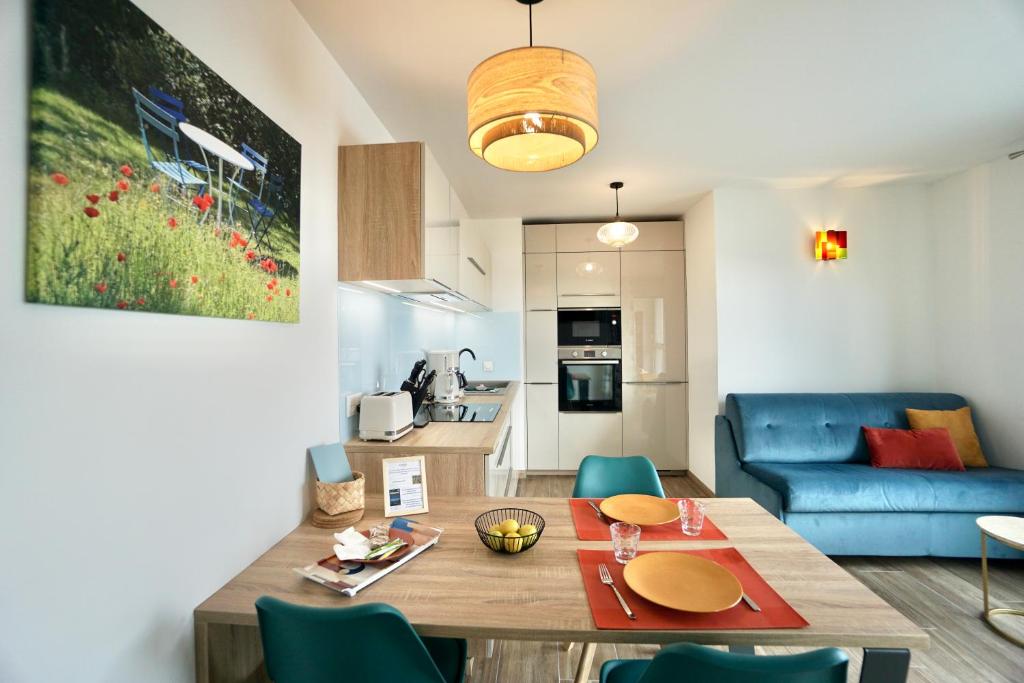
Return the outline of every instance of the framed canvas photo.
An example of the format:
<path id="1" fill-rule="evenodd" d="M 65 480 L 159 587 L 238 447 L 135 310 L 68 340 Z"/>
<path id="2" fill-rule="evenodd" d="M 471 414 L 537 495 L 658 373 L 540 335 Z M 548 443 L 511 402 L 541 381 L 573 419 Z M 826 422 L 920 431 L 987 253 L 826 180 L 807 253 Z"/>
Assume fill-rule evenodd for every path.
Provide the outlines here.
<path id="1" fill-rule="evenodd" d="M 424 456 L 411 456 L 407 457 L 382 459 L 385 517 L 390 517 L 428 512 L 428 498 Z"/>

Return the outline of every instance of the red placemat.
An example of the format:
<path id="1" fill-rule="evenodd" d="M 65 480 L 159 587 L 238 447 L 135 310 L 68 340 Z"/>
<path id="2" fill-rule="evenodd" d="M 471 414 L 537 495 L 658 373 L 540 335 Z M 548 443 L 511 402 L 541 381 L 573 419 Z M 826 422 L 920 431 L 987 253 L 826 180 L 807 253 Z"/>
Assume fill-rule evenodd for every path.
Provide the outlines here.
<path id="1" fill-rule="evenodd" d="M 574 526 L 579 540 L 592 541 L 611 540 L 609 525 L 599 519 L 588 503 L 589 500 L 599 505 L 603 499 L 589 499 L 569 499 Z M 667 524 L 641 527 L 641 541 L 668 541 L 691 540 L 703 541 L 718 540 L 727 540 L 727 537 L 706 515 L 700 536 L 688 536 L 683 534 L 678 520 Z M 676 502 L 682 499 L 674 498 L 669 500 Z"/>
<path id="2" fill-rule="evenodd" d="M 762 612 L 755 612 L 742 601 L 737 605 L 721 612 L 708 614 L 677 611 L 654 604 L 641 597 L 631 590 L 623 578 L 623 565 L 616 562 L 612 551 L 578 550 L 578 559 L 592 616 L 598 629 L 633 630 L 717 630 L 803 628 L 809 625 L 747 562 L 735 548 L 712 549 L 668 552 L 689 553 L 717 562 L 735 575 L 741 583 L 746 594 L 761 608 Z M 600 582 L 598 566 L 601 562 L 607 565 L 617 588 L 636 615 L 636 620 L 628 619 L 610 588 Z"/>

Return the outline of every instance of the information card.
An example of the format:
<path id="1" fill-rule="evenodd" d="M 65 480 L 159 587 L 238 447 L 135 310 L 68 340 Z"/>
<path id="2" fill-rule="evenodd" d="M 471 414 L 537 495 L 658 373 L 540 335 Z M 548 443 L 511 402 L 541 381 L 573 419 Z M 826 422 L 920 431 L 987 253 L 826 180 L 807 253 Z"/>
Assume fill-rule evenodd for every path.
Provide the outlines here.
<path id="1" fill-rule="evenodd" d="M 425 473 L 425 456 L 411 456 L 409 457 L 382 459 L 385 506 L 385 516 L 388 517 L 428 512 L 427 488 Z"/>

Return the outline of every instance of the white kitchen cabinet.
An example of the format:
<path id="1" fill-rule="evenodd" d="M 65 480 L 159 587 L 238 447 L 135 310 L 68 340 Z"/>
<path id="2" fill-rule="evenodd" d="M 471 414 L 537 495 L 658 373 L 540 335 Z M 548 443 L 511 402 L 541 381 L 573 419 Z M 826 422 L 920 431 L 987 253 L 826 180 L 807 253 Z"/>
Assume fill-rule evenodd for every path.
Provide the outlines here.
<path id="1" fill-rule="evenodd" d="M 621 304 L 623 371 L 623 382 L 662 381 L 686 381 L 686 316 L 685 261 L 683 251 L 638 251 L 621 253 Z"/>
<path id="2" fill-rule="evenodd" d="M 597 232 L 604 223 L 573 223 L 571 224 L 558 224 L 556 234 L 556 246 L 558 252 L 591 252 L 595 251 L 618 252 L 617 248 L 609 246 L 597 239 Z"/>
<path id="3" fill-rule="evenodd" d="M 620 255 L 618 251 L 603 252 L 557 253 L 556 277 L 558 297 L 558 307 L 570 308 L 615 307 L 620 306 Z"/>
<path id="4" fill-rule="evenodd" d="M 528 225 L 524 226 L 524 253 L 554 253 L 556 250 L 556 234 L 557 226 L 553 224 L 546 225 Z"/>
<path id="5" fill-rule="evenodd" d="M 470 224 L 460 222 L 459 229 L 459 251 L 458 255 L 459 291 L 479 303 L 489 308 L 491 304 L 491 258 L 489 250 L 480 237 L 477 230 Z"/>
<path id="6" fill-rule="evenodd" d="M 529 383 L 554 383 L 558 381 L 557 353 L 557 311 L 527 311 L 525 315 L 525 381 Z"/>
<path id="7" fill-rule="evenodd" d="M 638 238 L 633 242 L 622 247 L 622 251 L 636 251 L 647 250 L 651 251 L 666 250 L 681 250 L 685 249 L 684 240 L 684 225 L 682 221 L 666 221 L 664 222 L 650 222 L 636 223 L 640 231 Z"/>
<path id="8" fill-rule="evenodd" d="M 558 386 L 553 384 L 526 384 L 527 437 L 527 465 L 530 470 L 559 470 L 558 411 Z"/>
<path id="9" fill-rule="evenodd" d="M 622 441 L 622 455 L 644 455 L 651 459 L 658 470 L 683 470 L 688 468 L 687 441 L 687 383 L 637 383 L 623 384 Z"/>
<path id="10" fill-rule="evenodd" d="M 524 272 L 525 306 L 526 310 L 553 310 L 557 308 L 556 269 L 556 255 L 552 253 L 539 253 L 537 254 L 525 254 L 524 259 Z"/>
<path id="11" fill-rule="evenodd" d="M 621 413 L 577 412 L 558 413 L 558 461 L 560 470 L 576 470 L 584 457 L 588 455 L 622 456 L 623 421 Z"/>

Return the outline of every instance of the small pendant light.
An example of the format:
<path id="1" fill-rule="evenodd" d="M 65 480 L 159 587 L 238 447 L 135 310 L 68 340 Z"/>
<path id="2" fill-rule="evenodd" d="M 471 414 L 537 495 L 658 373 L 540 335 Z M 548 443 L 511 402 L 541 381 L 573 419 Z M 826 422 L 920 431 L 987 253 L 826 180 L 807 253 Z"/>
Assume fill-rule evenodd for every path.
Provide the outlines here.
<path id="1" fill-rule="evenodd" d="M 602 226 L 597 233 L 597 238 L 603 243 L 616 248 L 620 248 L 636 240 L 639 235 L 639 228 L 634 224 L 620 220 L 619 211 L 618 191 L 625 185 L 620 181 L 611 182 L 609 187 L 615 190 L 616 204 L 615 220 Z"/>

